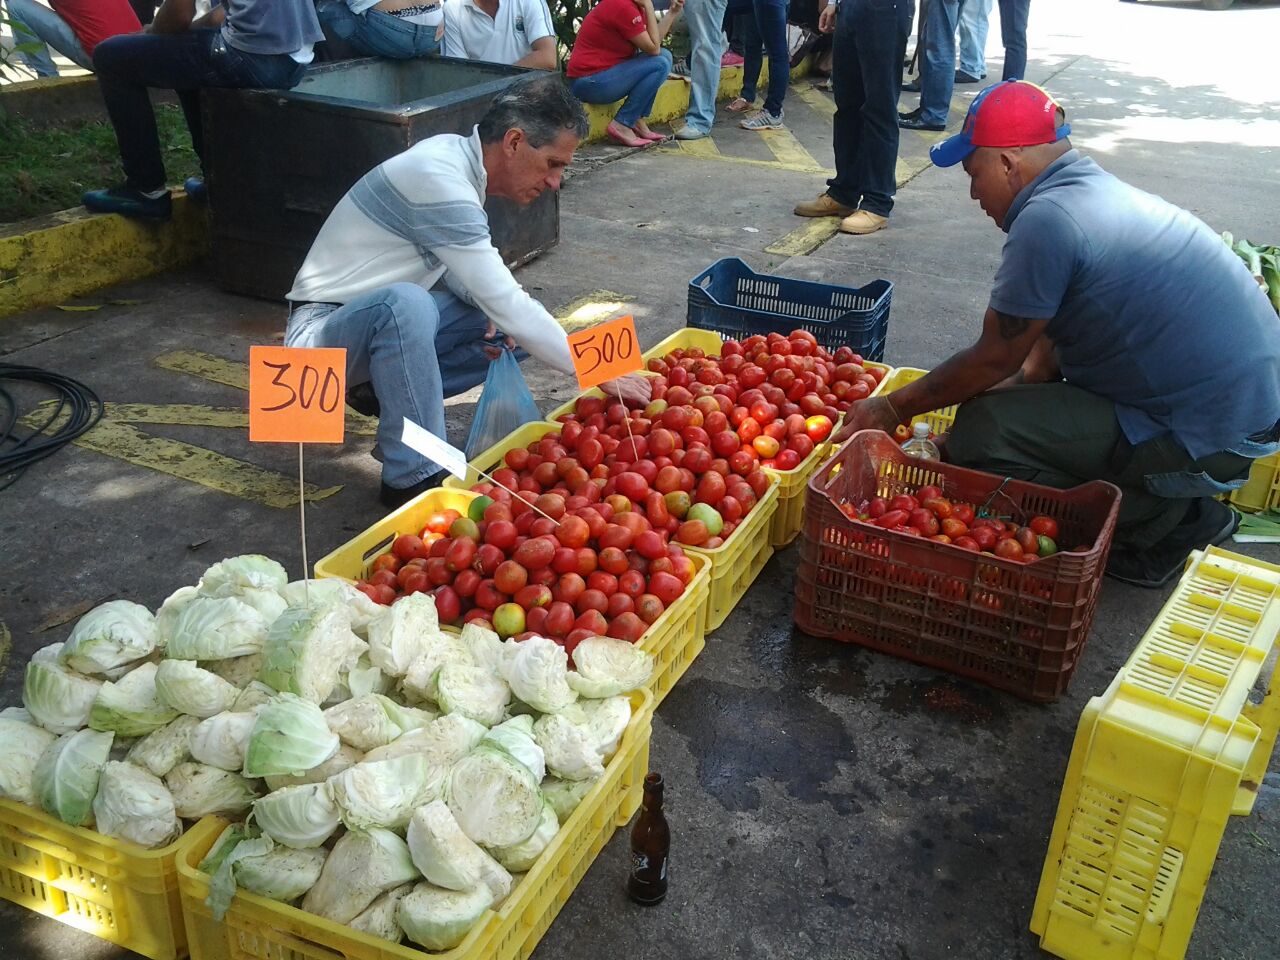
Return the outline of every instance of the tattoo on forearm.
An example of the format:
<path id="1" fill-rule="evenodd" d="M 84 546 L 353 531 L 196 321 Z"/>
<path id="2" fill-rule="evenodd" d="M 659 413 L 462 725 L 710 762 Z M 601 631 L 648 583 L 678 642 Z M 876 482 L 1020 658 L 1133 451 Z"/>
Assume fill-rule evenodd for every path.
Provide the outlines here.
<path id="1" fill-rule="evenodd" d="M 996 311 L 1001 337 L 1006 340 L 1012 340 L 1016 339 L 1025 333 L 1031 324 L 1027 319 L 1010 315 Z"/>

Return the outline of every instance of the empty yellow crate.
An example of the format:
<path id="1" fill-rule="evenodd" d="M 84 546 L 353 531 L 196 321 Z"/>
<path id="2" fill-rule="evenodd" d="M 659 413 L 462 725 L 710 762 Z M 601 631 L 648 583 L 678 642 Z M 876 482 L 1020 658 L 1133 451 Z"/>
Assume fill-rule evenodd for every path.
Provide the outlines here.
<path id="1" fill-rule="evenodd" d="M 661 702 L 705 646 L 706 620 L 712 565 L 707 558 L 690 554 L 697 571 L 685 591 L 645 632 L 637 645 L 654 657 L 655 665 L 649 688 L 656 704 Z M 447 487 L 423 493 L 314 564 L 316 576 L 355 580 L 365 576 L 372 561 L 387 551 L 398 533 L 419 533 L 432 513 L 451 508 L 465 513 L 468 505 L 477 495 L 468 490 Z M 512 446 L 522 446 L 537 440 L 549 430 L 558 429 L 559 424 L 538 423 L 527 425 L 476 459 L 476 463 L 489 470 Z"/>
<path id="2" fill-rule="evenodd" d="M 1252 512 L 1280 509 L 1280 453 L 1253 460 L 1248 479 L 1244 486 L 1230 493 L 1227 498 L 1230 503 L 1241 511 Z"/>
<path id="3" fill-rule="evenodd" d="M 39 810 L 11 800 L 0 799 L 0 897 L 154 960 L 172 960 L 187 956 L 187 939 L 179 903 L 175 859 L 186 844 L 211 843 L 219 827 L 209 819 L 199 821 L 173 844 L 154 850 L 66 824 Z"/>
<path id="4" fill-rule="evenodd" d="M 1118 677 L 1106 695 L 1089 701 L 1078 727 L 1030 924 L 1044 950 L 1068 960 L 1180 960 L 1184 956 L 1243 773 L 1259 740 L 1259 728 L 1245 717 L 1233 721 L 1122 683 Z"/>
<path id="5" fill-rule="evenodd" d="M 415 946 L 394 944 L 279 902 L 241 891 L 237 893 L 223 922 L 215 921 L 205 903 L 209 890 L 209 877 L 197 869 L 216 837 L 216 833 L 186 847 L 177 865 L 182 912 L 190 935 L 192 960 L 422 960 L 426 955 L 440 960 L 526 960 L 618 826 L 626 824 L 639 806 L 643 779 L 648 770 L 653 702 L 647 690 L 632 694 L 633 716 L 604 775 L 582 801 L 531 870 L 526 873 L 498 909 L 485 914 L 458 946 L 447 952 L 427 954 Z"/>
<path id="6" fill-rule="evenodd" d="M 794 469 L 789 471 L 768 470 L 780 480 L 778 502 L 770 533 L 770 544 L 775 547 L 786 546 L 795 539 L 803 525 L 804 491 L 809 479 L 834 451 L 832 443 L 822 443 Z M 659 358 L 676 349 L 701 348 L 707 355 L 720 356 L 724 340 L 715 332 L 692 328 L 684 328 L 669 336 L 644 355 L 645 359 Z M 881 363 L 864 361 L 864 367 L 881 369 L 886 375 L 872 395 L 882 392 L 889 382 L 893 368 Z M 576 400 L 552 413 L 551 418 L 570 411 Z M 838 419 L 832 432 L 840 427 Z"/>

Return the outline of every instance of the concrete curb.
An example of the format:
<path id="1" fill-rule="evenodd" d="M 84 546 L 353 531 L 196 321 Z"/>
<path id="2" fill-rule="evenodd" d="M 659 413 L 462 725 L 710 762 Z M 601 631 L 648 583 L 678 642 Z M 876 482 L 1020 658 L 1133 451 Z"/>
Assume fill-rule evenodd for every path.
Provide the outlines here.
<path id="1" fill-rule="evenodd" d="M 91 293 L 95 290 L 148 276 L 195 261 L 209 250 L 209 233 L 205 211 L 180 194 L 175 197 L 173 220 L 164 224 L 142 224 L 117 215 L 95 215 L 79 208 L 0 227 L 0 318 Z M 688 107 L 689 83 L 672 78 L 661 87 L 649 120 L 662 124 L 683 116 Z M 620 103 L 586 106 L 591 126 L 584 143 L 605 141 L 605 128 L 620 107 Z M 742 90 L 742 66 L 722 68 L 717 100 L 734 97 Z M 38 82 L 56 86 L 83 83 L 76 78 Z M 809 71 L 807 60 L 791 71 L 793 81 Z M 767 82 L 767 63 L 760 83 Z"/>

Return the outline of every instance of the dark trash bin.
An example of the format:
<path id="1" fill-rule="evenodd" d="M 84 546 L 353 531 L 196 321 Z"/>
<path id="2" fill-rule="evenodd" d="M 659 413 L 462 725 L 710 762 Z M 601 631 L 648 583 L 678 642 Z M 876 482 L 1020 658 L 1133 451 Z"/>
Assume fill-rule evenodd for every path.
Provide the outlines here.
<path id="1" fill-rule="evenodd" d="M 221 286 L 232 291 L 272 299 L 282 299 L 328 214 L 355 181 L 381 162 L 440 132 L 469 135 L 499 91 L 530 71 L 503 65 L 448 58 L 428 58 L 406 61 L 364 58 L 313 66 L 297 87 L 289 91 L 208 89 L 204 101 L 214 273 Z M 559 242 L 559 195 L 548 191 L 527 208 L 494 197 L 485 202 L 494 241 L 508 265 L 523 264 Z"/>

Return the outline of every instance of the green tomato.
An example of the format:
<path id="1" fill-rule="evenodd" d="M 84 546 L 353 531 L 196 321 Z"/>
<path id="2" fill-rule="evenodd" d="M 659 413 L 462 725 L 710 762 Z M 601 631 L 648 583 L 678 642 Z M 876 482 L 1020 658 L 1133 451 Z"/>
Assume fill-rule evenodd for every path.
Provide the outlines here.
<path id="1" fill-rule="evenodd" d="M 1047 557 L 1056 553 L 1058 548 L 1054 540 L 1045 535 L 1040 535 L 1037 539 L 1039 557 Z"/>
<path id="2" fill-rule="evenodd" d="M 686 519 L 695 521 L 699 520 L 703 522 L 709 534 L 713 537 L 717 536 L 722 532 L 724 524 L 722 516 L 710 504 L 702 503 L 697 503 L 690 508 Z"/>
<path id="3" fill-rule="evenodd" d="M 467 511 L 467 517 L 472 521 L 478 524 L 484 519 L 484 513 L 488 506 L 494 502 L 492 498 L 487 496 L 482 495 L 476 497 L 470 504 Z"/>

